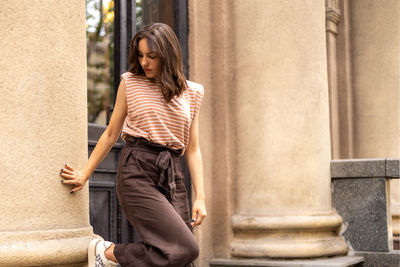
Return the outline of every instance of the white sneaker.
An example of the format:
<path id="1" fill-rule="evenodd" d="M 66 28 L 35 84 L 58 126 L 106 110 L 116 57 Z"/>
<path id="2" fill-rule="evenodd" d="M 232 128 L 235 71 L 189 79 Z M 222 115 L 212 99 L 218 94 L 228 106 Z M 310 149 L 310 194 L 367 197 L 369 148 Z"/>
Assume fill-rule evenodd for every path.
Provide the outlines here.
<path id="1" fill-rule="evenodd" d="M 105 241 L 100 239 L 94 239 L 90 242 L 88 250 L 88 267 L 110 267 L 119 266 L 118 264 L 112 261 L 107 259 L 104 254 L 105 250 L 113 244 L 109 241 Z"/>

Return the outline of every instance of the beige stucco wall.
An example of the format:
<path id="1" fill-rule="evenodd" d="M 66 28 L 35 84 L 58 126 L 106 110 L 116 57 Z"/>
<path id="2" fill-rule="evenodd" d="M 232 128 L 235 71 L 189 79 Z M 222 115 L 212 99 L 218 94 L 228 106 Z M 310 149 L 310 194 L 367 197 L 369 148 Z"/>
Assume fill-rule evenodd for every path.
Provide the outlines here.
<path id="1" fill-rule="evenodd" d="M 2 31 L 0 58 L 0 74 L 2 78 L 0 100 L 2 132 L 0 146 L 0 174 L 2 198 L 0 209 L 2 213 L 0 221 L 0 266 L 29 266 L 36 265 L 82 263 L 86 260 L 87 246 L 92 234 L 92 229 L 89 223 L 88 195 L 87 188 L 75 195 L 69 195 L 70 189 L 60 183 L 59 172 L 66 162 L 80 169 L 87 158 L 86 64 L 85 9 L 85 2 L 80 0 L 66 1 L 20 1 L 3 1 L 0 13 L 0 27 Z"/>
<path id="2" fill-rule="evenodd" d="M 399 92 L 400 84 L 399 80 L 400 66 L 400 37 L 399 33 L 400 15 L 400 2 L 396 0 L 386 0 L 382 1 L 367 0 L 363 1 L 352 1 L 350 14 L 351 24 L 352 63 L 354 104 L 354 158 L 400 158 L 400 112 L 399 105 L 400 96 Z M 393 232 L 400 235 L 400 185 L 399 181 L 392 181 L 391 185 L 392 211 L 394 216 Z"/>

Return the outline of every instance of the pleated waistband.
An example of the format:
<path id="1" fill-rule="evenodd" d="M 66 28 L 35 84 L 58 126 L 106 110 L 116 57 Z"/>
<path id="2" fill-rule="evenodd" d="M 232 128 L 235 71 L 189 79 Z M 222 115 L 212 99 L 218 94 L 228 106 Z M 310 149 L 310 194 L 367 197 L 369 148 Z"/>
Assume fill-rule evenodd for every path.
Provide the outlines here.
<path id="1" fill-rule="evenodd" d="M 169 148 L 169 147 L 154 143 L 142 137 L 136 137 L 128 135 L 125 138 L 125 146 L 128 147 L 136 147 L 149 152 L 157 154 L 163 151 L 168 150 L 171 154 L 171 156 L 176 157 L 181 155 L 182 150 L 176 150 Z"/>

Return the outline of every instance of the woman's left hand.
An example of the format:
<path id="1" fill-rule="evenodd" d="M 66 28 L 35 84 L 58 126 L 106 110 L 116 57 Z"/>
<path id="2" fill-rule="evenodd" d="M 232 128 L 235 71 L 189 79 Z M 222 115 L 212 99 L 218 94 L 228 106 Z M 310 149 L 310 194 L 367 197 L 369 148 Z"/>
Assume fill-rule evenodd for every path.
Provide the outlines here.
<path id="1" fill-rule="evenodd" d="M 205 201 L 203 200 L 195 200 L 192 211 L 192 220 L 191 224 L 192 228 L 193 228 L 198 225 L 200 225 L 206 216 L 207 214 L 205 206 Z"/>

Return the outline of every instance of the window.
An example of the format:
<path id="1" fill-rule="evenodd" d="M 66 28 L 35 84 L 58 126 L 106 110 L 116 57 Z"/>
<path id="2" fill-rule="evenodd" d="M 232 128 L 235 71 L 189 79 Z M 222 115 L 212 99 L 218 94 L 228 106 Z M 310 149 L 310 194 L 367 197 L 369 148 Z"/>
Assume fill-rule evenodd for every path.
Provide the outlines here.
<path id="1" fill-rule="evenodd" d="M 86 0 L 86 29 L 87 51 L 87 84 L 88 122 L 97 124 L 106 125 L 109 116 L 114 104 L 114 16 L 114 0 Z"/>

